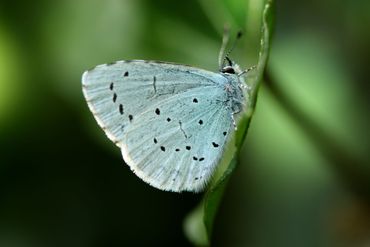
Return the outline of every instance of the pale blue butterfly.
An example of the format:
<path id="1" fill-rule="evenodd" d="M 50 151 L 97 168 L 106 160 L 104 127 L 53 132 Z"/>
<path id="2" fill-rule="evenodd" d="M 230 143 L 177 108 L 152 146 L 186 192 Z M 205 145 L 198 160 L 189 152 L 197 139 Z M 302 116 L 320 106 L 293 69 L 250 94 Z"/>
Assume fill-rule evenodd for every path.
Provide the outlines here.
<path id="1" fill-rule="evenodd" d="M 248 106 L 248 90 L 243 77 L 251 68 L 243 71 L 223 53 L 229 37 L 225 34 L 219 56 L 220 71 L 216 73 L 193 67 L 165 62 L 137 60 L 118 61 L 113 63 L 99 65 L 83 74 L 82 78 L 83 92 L 89 107 L 98 123 L 103 129 L 108 137 L 121 149 L 124 160 L 141 179 L 158 189 L 177 192 L 184 191 L 201 191 L 210 179 L 221 157 L 225 147 L 236 127 L 235 117 Z"/>

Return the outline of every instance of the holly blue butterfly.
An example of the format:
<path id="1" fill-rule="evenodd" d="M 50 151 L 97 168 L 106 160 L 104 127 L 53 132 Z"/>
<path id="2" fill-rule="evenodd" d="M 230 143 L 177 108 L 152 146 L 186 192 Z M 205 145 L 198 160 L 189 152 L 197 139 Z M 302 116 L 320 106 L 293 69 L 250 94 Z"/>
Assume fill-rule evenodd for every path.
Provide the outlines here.
<path id="1" fill-rule="evenodd" d="M 194 67 L 166 62 L 137 60 L 128 60 L 99 65 L 83 74 L 82 79 L 83 93 L 90 109 L 98 123 L 109 137 L 121 150 L 124 160 L 138 177 L 158 189 L 177 192 L 186 191 L 192 191 L 197 192 L 203 190 L 215 170 L 225 148 L 236 127 L 235 118 L 248 106 L 248 90 L 243 77 L 251 68 L 243 71 L 232 61 L 224 53 L 228 38 L 224 36 L 223 43 L 219 56 L 220 71 L 216 73 Z"/>

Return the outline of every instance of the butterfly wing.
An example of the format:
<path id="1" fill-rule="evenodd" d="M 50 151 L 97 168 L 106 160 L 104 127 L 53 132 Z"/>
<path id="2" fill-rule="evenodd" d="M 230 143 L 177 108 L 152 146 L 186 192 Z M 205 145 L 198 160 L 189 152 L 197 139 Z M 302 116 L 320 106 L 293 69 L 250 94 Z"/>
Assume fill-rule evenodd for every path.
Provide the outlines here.
<path id="1" fill-rule="evenodd" d="M 101 65 L 84 73 L 82 81 L 84 94 L 90 108 L 99 124 L 104 130 L 109 138 L 120 147 L 125 161 L 138 176 L 156 188 L 173 191 L 198 191 L 204 188 L 218 162 L 232 127 L 231 111 L 227 104 L 227 95 L 223 86 L 226 82 L 224 77 L 219 74 L 183 65 L 135 60 L 136 61 L 122 61 L 112 64 Z"/>

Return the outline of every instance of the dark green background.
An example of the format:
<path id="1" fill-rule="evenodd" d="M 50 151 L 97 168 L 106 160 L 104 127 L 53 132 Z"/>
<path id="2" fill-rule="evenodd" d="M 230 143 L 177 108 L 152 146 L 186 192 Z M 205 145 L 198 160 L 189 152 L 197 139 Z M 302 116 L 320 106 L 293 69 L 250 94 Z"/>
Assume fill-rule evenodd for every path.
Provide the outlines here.
<path id="1" fill-rule="evenodd" d="M 255 64 L 258 52 L 259 24 L 262 1 L 255 0 L 181 1 L 118 0 L 12 1 L 1 0 L 0 5 L 0 247 L 79 246 L 190 246 L 182 231 L 182 219 L 199 202 L 201 195 L 189 193 L 178 194 L 159 191 L 142 182 L 124 164 L 119 150 L 104 135 L 89 112 L 82 95 L 80 80 L 83 71 L 98 64 L 125 59 L 156 59 L 188 64 L 216 71 L 223 23 L 230 22 L 234 32 L 241 27 L 247 34 L 232 57 L 245 68 Z M 290 101 L 306 118 L 298 120 L 287 110 L 266 86 L 261 88 L 255 112 L 242 154 L 242 161 L 235 170 L 225 194 L 214 228 L 213 246 L 287 247 L 292 246 L 370 246 L 370 227 L 369 184 L 362 181 L 370 181 L 369 168 L 369 101 L 370 1 L 304 1 L 282 0 L 276 2 L 276 24 L 268 70 Z M 329 146 L 339 146 L 359 162 L 337 162 L 343 154 L 339 148 L 327 155 L 319 133 L 309 132 L 305 123 L 309 120 L 314 122 L 330 138 Z M 348 175 L 344 165 L 356 175 Z"/>

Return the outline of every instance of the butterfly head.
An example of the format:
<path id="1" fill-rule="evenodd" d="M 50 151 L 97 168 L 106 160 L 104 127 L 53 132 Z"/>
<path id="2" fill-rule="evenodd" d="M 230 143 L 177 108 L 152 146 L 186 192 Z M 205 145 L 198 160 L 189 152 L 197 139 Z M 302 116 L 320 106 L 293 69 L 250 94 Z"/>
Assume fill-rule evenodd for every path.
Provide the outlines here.
<path id="1" fill-rule="evenodd" d="M 256 68 L 256 66 L 253 66 L 249 68 L 244 70 L 240 69 L 239 65 L 232 61 L 229 57 L 229 56 L 233 50 L 236 46 L 237 41 L 241 38 L 242 34 L 241 30 L 238 32 L 233 44 L 231 48 L 228 52 L 225 52 L 229 39 L 229 30 L 228 26 L 225 26 L 221 49 L 220 50 L 218 59 L 219 65 L 219 70 L 222 74 L 230 76 L 236 75 L 239 80 L 243 80 L 242 75 L 246 74 L 250 71 Z"/>
<path id="2" fill-rule="evenodd" d="M 237 64 L 231 60 L 226 56 L 225 59 L 226 62 L 227 60 L 227 64 L 223 66 L 220 70 L 221 73 L 226 74 L 234 74 L 238 75 L 242 73 L 243 72 L 240 68 L 238 64 Z"/>

